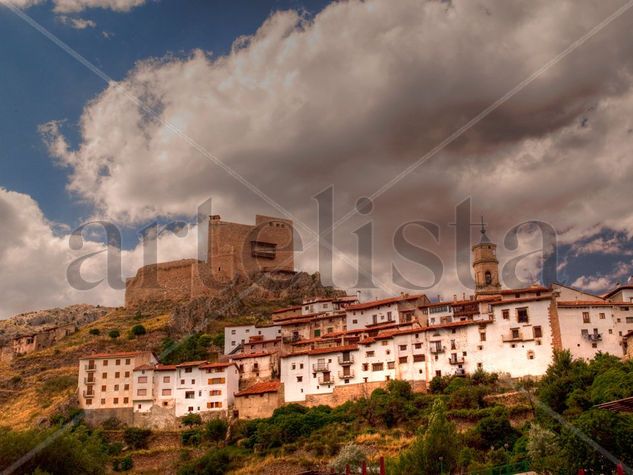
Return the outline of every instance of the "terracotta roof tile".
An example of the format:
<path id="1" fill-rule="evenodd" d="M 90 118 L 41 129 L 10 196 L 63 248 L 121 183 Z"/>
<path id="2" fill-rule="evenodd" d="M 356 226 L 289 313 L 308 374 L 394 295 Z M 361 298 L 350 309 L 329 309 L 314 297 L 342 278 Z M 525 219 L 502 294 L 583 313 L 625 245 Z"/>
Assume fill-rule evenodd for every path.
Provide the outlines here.
<path id="1" fill-rule="evenodd" d="M 278 392 L 281 385 L 280 381 L 274 380 L 276 381 L 266 381 L 257 383 L 242 391 L 235 394 L 236 397 L 261 394 L 274 392 Z"/>
<path id="2" fill-rule="evenodd" d="M 414 300 L 425 297 L 424 294 L 418 294 L 414 295 L 400 296 L 378 300 L 351 305 L 346 310 L 360 310 L 377 307 L 378 306 L 391 304 L 406 301 Z"/>
<path id="3" fill-rule="evenodd" d="M 230 358 L 232 360 L 240 359 L 253 358 L 268 356 L 275 354 L 275 352 L 258 352 L 256 353 L 243 353 L 235 355 L 231 355 Z"/>
<path id="4" fill-rule="evenodd" d="M 148 354 L 152 352 L 146 351 L 132 351 L 130 352 L 124 352 L 102 353 L 97 353 L 85 355 L 79 359 L 105 359 L 123 357 L 133 357 Z"/>

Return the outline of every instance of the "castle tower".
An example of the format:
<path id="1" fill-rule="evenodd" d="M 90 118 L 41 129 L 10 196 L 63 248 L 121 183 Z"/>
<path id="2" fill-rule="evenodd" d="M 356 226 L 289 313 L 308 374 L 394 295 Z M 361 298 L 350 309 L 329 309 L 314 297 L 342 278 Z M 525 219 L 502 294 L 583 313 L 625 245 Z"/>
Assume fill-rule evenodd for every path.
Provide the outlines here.
<path id="1" fill-rule="evenodd" d="M 480 242 L 472 246 L 473 265 L 476 288 L 476 294 L 489 294 L 496 293 L 501 290 L 501 286 L 499 282 L 499 264 L 496 255 L 496 244 L 492 243 L 487 236 L 482 216 L 481 237 Z"/>

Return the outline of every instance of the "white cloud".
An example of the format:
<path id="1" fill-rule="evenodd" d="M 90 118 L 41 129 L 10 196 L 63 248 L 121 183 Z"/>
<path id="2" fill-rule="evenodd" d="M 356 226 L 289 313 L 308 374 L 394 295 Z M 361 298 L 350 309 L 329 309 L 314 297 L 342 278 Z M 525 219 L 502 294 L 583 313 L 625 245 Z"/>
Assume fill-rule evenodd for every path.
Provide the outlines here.
<path id="1" fill-rule="evenodd" d="M 92 28 L 96 27 L 96 23 L 94 21 L 86 19 L 65 16 L 61 15 L 63 16 L 58 17 L 61 22 L 65 24 L 70 25 L 72 28 L 82 30 L 88 28 Z"/>
<path id="2" fill-rule="evenodd" d="M 51 0 L 54 6 L 55 13 L 75 13 L 83 11 L 87 9 L 97 8 L 108 9 L 119 12 L 127 12 L 134 8 L 145 4 L 147 0 Z M 0 4 L 7 4 L 22 8 L 27 8 L 43 3 L 47 0 L 0 0 Z"/>
<path id="3" fill-rule="evenodd" d="M 81 277 L 88 282 L 96 282 L 107 276 L 105 245 L 89 238 L 90 233 L 86 233 L 82 248 L 77 250 L 70 249 L 68 233 L 56 233 L 54 223 L 47 221 L 38 205 L 30 196 L 0 188 L 0 221 L 4 224 L 0 229 L 0 238 L 3 244 L 0 248 L 0 268 L 4 269 L 0 277 L 3 298 L 0 302 L 0 319 L 24 311 L 80 303 L 100 304 L 116 306 L 123 304 L 123 293 L 121 289 L 113 288 L 105 281 L 91 290 L 78 290 L 69 283 L 67 272 L 70 263 L 82 256 L 101 251 L 99 255 L 86 260 L 81 268 Z M 159 261 L 196 256 L 197 241 L 194 227 L 184 238 L 168 233 L 162 233 L 157 244 Z M 123 277 L 133 275 L 138 267 L 142 265 L 143 248 L 140 244 L 133 249 L 123 252 L 121 256 Z"/>

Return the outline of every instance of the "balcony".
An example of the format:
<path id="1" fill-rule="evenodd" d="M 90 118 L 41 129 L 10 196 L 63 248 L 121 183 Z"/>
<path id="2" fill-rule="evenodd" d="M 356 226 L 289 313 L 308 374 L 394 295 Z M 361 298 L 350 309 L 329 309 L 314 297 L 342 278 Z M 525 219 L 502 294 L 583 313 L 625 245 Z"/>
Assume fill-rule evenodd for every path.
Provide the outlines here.
<path id="1" fill-rule="evenodd" d="M 86 367 L 85 365 L 85 370 L 88 372 L 93 372 L 97 370 L 96 365 L 87 365 Z"/>
<path id="2" fill-rule="evenodd" d="M 352 355 L 346 356 L 339 355 L 338 360 L 339 365 L 344 366 L 348 366 L 353 364 L 354 360 L 353 356 Z"/>
<path id="3" fill-rule="evenodd" d="M 89 391 L 91 392 L 83 390 L 85 391 L 82 391 L 82 396 L 85 398 L 94 398 L 95 396 L 95 392 Z"/>
<path id="4" fill-rule="evenodd" d="M 335 383 L 328 372 L 327 374 L 323 374 L 319 375 L 318 380 L 318 384 L 321 385 L 331 385 Z"/>
<path id="5" fill-rule="evenodd" d="M 526 336 L 520 331 L 516 333 L 514 333 L 506 334 L 501 336 L 503 342 L 510 342 L 529 341 L 534 340 L 534 338 L 530 336 Z"/>
<path id="6" fill-rule="evenodd" d="M 317 363 L 313 364 L 313 372 L 325 372 L 329 371 L 329 363 Z"/>
<path id="7" fill-rule="evenodd" d="M 435 354 L 443 353 L 446 351 L 446 347 L 445 346 L 437 345 L 433 345 L 433 343 L 430 347 L 430 353 Z"/>
<path id="8" fill-rule="evenodd" d="M 457 368 L 455 371 L 455 376 L 462 376 L 460 377 L 466 376 L 466 372 L 465 369 L 461 368 Z"/>
<path id="9" fill-rule="evenodd" d="M 599 333 L 589 333 L 585 335 L 584 334 L 584 338 L 593 343 L 602 341 L 602 335 Z"/>
<path id="10" fill-rule="evenodd" d="M 89 384 L 87 385 L 94 384 L 95 384 L 96 381 L 92 374 L 91 373 L 90 377 L 84 378 L 84 384 Z"/>
<path id="11" fill-rule="evenodd" d="M 451 356 L 448 361 L 450 362 L 448 363 L 452 365 L 463 364 L 464 362 L 464 357 L 462 356 Z"/>
<path id="12" fill-rule="evenodd" d="M 354 378 L 355 374 L 353 369 L 349 369 L 349 371 L 339 371 L 338 374 L 338 378 L 341 379 L 350 379 Z"/>

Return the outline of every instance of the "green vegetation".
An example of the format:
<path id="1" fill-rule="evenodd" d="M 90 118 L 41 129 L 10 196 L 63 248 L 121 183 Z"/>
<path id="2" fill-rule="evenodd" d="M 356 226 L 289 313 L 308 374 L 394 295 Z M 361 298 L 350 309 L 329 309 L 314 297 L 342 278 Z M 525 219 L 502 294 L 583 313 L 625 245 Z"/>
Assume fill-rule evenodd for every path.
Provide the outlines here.
<path id="1" fill-rule="evenodd" d="M 130 333 L 135 336 L 141 336 L 146 334 L 147 332 L 146 328 L 142 325 L 140 324 L 136 324 L 138 325 L 135 325 L 131 328 Z"/>
<path id="2" fill-rule="evenodd" d="M 92 328 L 89 330 L 89 334 L 91 335 L 95 335 L 96 336 L 100 335 L 100 329 L 96 328 Z"/>
<path id="3" fill-rule="evenodd" d="M 108 336 L 113 339 L 115 339 L 119 337 L 120 335 L 120 331 L 117 329 L 113 329 L 109 331 Z"/>
<path id="4" fill-rule="evenodd" d="M 151 435 L 151 430 L 147 429 L 143 429 L 134 427 L 129 427 L 124 430 L 123 436 L 125 443 L 129 446 L 134 449 L 140 449 L 147 448 L 148 440 Z"/>
<path id="5" fill-rule="evenodd" d="M 176 364 L 188 361 L 205 360 L 210 359 L 213 341 L 213 338 L 209 335 L 197 333 L 189 336 L 177 342 L 168 338 L 163 341 L 161 352 L 161 361 L 168 364 Z"/>
<path id="6" fill-rule="evenodd" d="M 23 464 L 11 472 L 18 473 L 78 474 L 102 474 L 107 460 L 106 444 L 99 433 L 91 430 L 84 425 L 81 425 L 60 431 L 58 427 L 46 430 L 33 430 L 17 432 L 7 428 L 0 429 L 0 469 L 5 470 L 30 451 L 32 456 L 24 460 Z M 34 448 L 42 443 L 42 450 L 31 452 Z"/>

